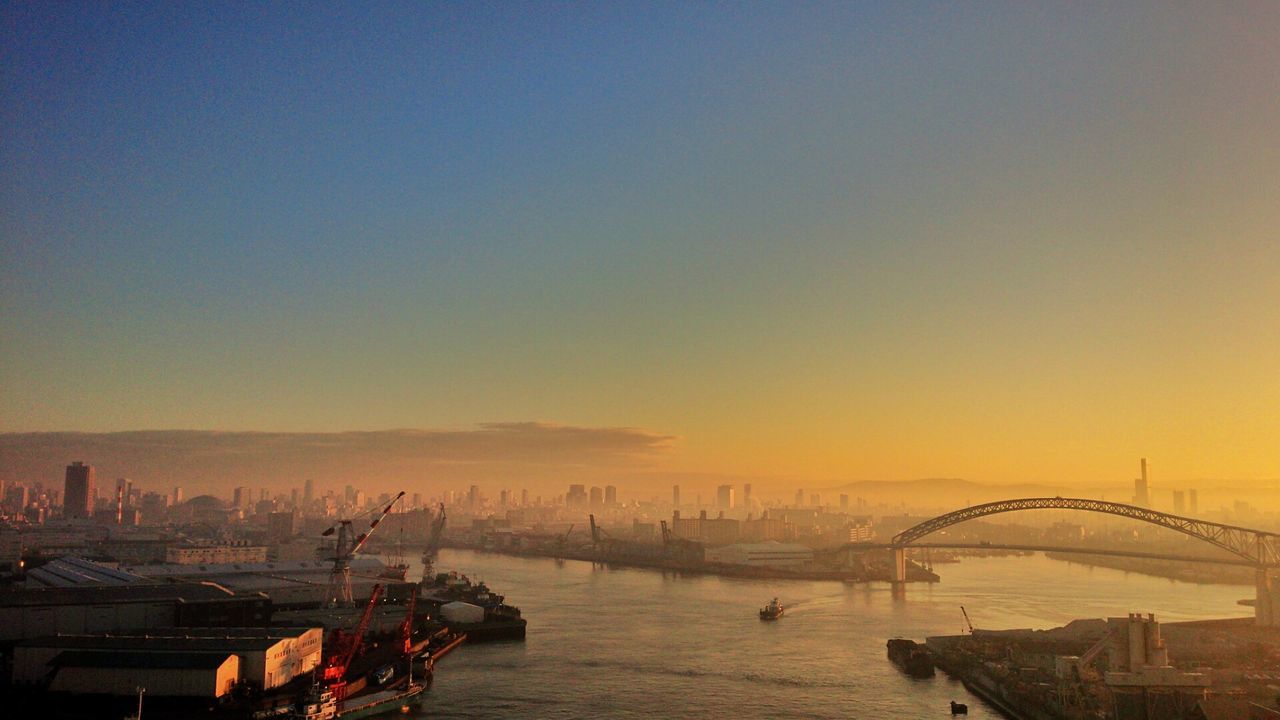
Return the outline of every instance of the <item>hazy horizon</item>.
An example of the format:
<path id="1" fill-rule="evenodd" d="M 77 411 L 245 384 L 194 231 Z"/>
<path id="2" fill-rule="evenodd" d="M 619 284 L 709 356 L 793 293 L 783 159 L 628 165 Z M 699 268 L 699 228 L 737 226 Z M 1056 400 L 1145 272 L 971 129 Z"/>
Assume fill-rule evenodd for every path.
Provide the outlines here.
<path id="1" fill-rule="evenodd" d="M 746 475 L 684 471 L 669 465 L 679 438 L 632 428 L 585 428 L 543 423 L 491 423 L 469 428 L 302 433 L 179 430 L 163 431 L 0 433 L 0 480 L 58 486 L 67 463 L 81 460 L 97 467 L 100 484 L 127 476 L 137 484 L 163 493 L 181 484 L 189 497 L 203 492 L 228 497 L 237 485 L 286 494 L 310 478 L 319 492 L 354 485 L 370 491 L 440 492 L 476 484 L 491 494 L 502 488 L 553 497 L 564 493 L 569 484 L 616 485 L 627 498 L 669 497 L 671 484 L 681 484 L 688 502 L 722 484 L 752 484 L 755 495 L 789 500 L 798 487 L 809 493 L 828 493 L 824 501 L 835 503 L 834 493 L 849 489 L 874 501 L 979 502 L 1008 496 L 1078 494 L 1126 502 L 1133 482 L 1119 473 L 1113 478 L 1039 478 L 1003 482 L 961 477 L 912 478 L 908 477 L 855 478 Z M 1165 474 L 1157 464 L 1148 462 L 1153 496 L 1194 487 L 1206 498 L 1221 491 L 1274 492 L 1278 481 L 1178 477 Z M 1137 474 L 1136 458 L 1128 469 Z"/>

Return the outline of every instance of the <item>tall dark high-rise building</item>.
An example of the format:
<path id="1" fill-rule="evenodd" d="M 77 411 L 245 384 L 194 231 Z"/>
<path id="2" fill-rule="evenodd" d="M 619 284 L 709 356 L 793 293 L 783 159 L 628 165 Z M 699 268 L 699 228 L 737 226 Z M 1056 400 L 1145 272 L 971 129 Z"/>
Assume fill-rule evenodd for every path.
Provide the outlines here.
<path id="1" fill-rule="evenodd" d="M 680 487 L 677 483 L 677 485 L 673 485 L 672 492 L 672 504 L 674 508 L 679 508 L 681 503 L 681 494 Z"/>
<path id="2" fill-rule="evenodd" d="M 175 486 L 173 489 L 173 497 L 172 504 L 175 505 L 181 504 L 184 500 L 184 495 L 182 486 Z"/>
<path id="3" fill-rule="evenodd" d="M 96 481 L 94 467 L 77 461 L 66 467 L 64 495 L 64 516 L 68 518 L 88 518 L 92 516 L 94 503 L 96 496 Z"/>
<path id="4" fill-rule="evenodd" d="M 803 489 L 797 489 L 795 497 L 795 507 L 799 508 L 804 506 L 804 493 Z"/>
<path id="5" fill-rule="evenodd" d="M 1141 477 L 1135 480 L 1135 491 L 1133 503 L 1138 506 L 1143 507 L 1150 507 L 1150 501 L 1147 470 L 1147 463 L 1146 458 L 1141 458 Z"/>
<path id="6" fill-rule="evenodd" d="M 1194 515 L 1198 514 L 1198 494 L 1196 489 L 1188 489 L 1188 506 L 1189 514 Z"/>
<path id="7" fill-rule="evenodd" d="M 314 481 L 311 479 L 306 479 L 304 485 L 304 491 L 303 498 L 304 502 L 310 504 L 314 497 Z"/>
<path id="8" fill-rule="evenodd" d="M 251 505 L 251 495 L 248 487 L 235 487 L 233 493 L 233 505 L 235 508 L 246 509 Z"/>
<path id="9" fill-rule="evenodd" d="M 617 504 L 617 491 L 616 487 L 612 485 L 607 485 L 605 489 L 604 501 L 606 506 L 613 506 Z"/>
<path id="10" fill-rule="evenodd" d="M 590 487 L 590 508 L 593 510 L 600 510 L 603 504 L 603 490 L 597 486 Z"/>
<path id="11" fill-rule="evenodd" d="M 735 494 L 733 485 L 722 485 L 717 487 L 717 507 L 721 509 L 733 509 L 735 506 Z"/>
<path id="12" fill-rule="evenodd" d="M 741 499 L 741 505 L 750 510 L 751 504 L 752 490 L 752 486 L 749 482 L 743 485 L 743 491 Z"/>

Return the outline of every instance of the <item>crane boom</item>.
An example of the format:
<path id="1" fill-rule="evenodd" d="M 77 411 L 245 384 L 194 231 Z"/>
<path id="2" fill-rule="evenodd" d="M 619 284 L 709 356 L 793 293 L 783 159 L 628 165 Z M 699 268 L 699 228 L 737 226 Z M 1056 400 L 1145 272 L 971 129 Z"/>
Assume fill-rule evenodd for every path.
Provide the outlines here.
<path id="1" fill-rule="evenodd" d="M 402 490 L 387 504 L 385 508 L 372 519 L 368 529 L 356 537 L 350 550 L 348 556 L 354 555 L 364 545 L 371 533 L 375 530 L 378 525 L 390 512 L 395 503 L 405 495 L 405 491 Z"/>
<path id="2" fill-rule="evenodd" d="M 974 633 L 974 628 L 968 615 L 966 610 L 965 610 L 964 606 L 959 606 L 965 619 L 970 634 Z"/>
<path id="3" fill-rule="evenodd" d="M 349 634 L 335 631 L 336 639 L 336 648 L 334 654 L 324 668 L 323 676 L 325 681 L 331 685 L 342 685 L 347 669 L 362 644 L 364 634 L 369 624 L 373 610 L 382 592 L 382 584 L 376 584 L 373 588 L 368 602 L 354 630 Z"/>
<path id="4" fill-rule="evenodd" d="M 350 562 L 354 555 L 365 543 L 370 535 L 391 510 L 395 503 L 406 494 L 402 491 L 384 508 L 373 516 L 367 530 L 351 539 L 351 526 L 354 520 L 342 520 L 322 533 L 322 537 L 330 535 L 336 530 L 338 534 L 335 544 L 334 565 L 331 574 L 327 602 L 343 605 L 350 605 L 353 600 L 350 581 Z"/>

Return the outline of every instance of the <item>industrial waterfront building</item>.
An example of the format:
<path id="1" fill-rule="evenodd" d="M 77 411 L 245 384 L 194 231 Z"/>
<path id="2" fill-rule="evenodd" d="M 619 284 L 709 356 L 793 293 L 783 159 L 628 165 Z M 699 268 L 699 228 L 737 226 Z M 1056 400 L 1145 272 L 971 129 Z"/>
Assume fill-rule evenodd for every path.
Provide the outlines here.
<path id="1" fill-rule="evenodd" d="M 43 636 L 18 643 L 14 649 L 13 682 L 18 685 L 39 686 L 79 693 L 126 694 L 139 684 L 145 684 L 151 694 L 162 695 L 221 697 L 242 681 L 265 691 L 278 687 L 320 666 L 323 630 L 317 627 L 300 628 L 184 628 L 180 632 Z"/>

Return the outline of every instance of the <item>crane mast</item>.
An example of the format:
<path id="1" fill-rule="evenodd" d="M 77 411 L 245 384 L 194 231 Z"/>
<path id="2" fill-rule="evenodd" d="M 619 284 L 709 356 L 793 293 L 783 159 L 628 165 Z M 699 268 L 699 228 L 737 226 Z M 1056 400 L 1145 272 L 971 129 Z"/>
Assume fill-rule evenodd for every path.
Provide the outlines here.
<path id="1" fill-rule="evenodd" d="M 321 534 L 326 537 L 337 534 L 335 546 L 334 565 L 331 574 L 327 601 L 331 604 L 342 605 L 350 605 L 353 600 L 350 579 L 350 561 L 363 546 L 381 521 L 388 515 L 394 505 L 406 492 L 400 491 L 396 497 L 371 519 L 368 529 L 352 538 L 354 520 L 341 520 Z"/>
<path id="2" fill-rule="evenodd" d="M 423 569 L 423 581 L 429 581 L 433 573 L 433 563 L 439 549 L 447 518 L 444 505 L 442 502 L 436 519 L 432 524 L 426 546 L 422 555 Z"/>

